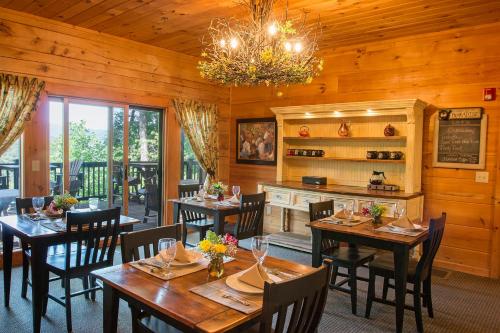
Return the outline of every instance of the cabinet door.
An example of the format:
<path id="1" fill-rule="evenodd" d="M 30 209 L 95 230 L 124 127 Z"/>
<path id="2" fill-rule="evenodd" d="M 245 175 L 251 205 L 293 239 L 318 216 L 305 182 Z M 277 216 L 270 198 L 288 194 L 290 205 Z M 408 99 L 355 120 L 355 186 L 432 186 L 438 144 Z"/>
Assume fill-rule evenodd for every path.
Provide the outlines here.
<path id="1" fill-rule="evenodd" d="M 277 190 L 273 188 L 265 188 L 266 192 L 267 200 L 272 204 L 279 206 L 284 205 L 288 205 L 290 204 L 291 192 L 285 191 Z"/>

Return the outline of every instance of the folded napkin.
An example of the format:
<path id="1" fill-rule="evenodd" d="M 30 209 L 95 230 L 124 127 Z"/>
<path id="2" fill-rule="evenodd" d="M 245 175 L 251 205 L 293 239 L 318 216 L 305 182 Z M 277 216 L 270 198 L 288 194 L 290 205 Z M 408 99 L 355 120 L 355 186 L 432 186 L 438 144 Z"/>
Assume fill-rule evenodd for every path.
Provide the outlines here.
<path id="1" fill-rule="evenodd" d="M 392 223 L 392 225 L 398 227 L 406 229 L 413 229 L 414 227 L 413 223 L 411 223 L 411 222 L 407 216 L 403 216 L 401 217 Z"/>
<path id="2" fill-rule="evenodd" d="M 176 244 L 176 254 L 174 260 L 180 262 L 186 263 L 190 263 L 192 260 L 189 252 L 187 251 L 186 250 L 181 241 L 178 241 Z"/>
<path id="3" fill-rule="evenodd" d="M 257 288 L 262 289 L 264 288 L 264 282 L 274 282 L 268 275 L 260 264 L 255 264 L 238 277 L 240 281 L 248 284 Z"/>
<path id="4" fill-rule="evenodd" d="M 232 196 L 234 197 L 231 197 L 228 201 L 231 203 L 235 204 L 239 204 L 240 202 L 240 201 L 236 195 Z"/>
<path id="5" fill-rule="evenodd" d="M 345 209 L 340 210 L 342 211 L 337 212 L 334 216 L 335 218 L 342 219 L 348 219 L 349 217 L 349 216 L 346 211 Z"/>

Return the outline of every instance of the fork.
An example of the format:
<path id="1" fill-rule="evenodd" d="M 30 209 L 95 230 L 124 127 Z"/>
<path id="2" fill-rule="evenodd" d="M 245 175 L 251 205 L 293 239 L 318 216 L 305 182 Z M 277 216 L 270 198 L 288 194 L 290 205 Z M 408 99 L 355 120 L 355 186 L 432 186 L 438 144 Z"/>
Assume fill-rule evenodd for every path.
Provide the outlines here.
<path id="1" fill-rule="evenodd" d="M 246 301 L 232 295 L 228 294 L 223 294 L 222 297 L 233 301 L 241 304 L 245 306 L 250 306 L 250 303 Z"/>

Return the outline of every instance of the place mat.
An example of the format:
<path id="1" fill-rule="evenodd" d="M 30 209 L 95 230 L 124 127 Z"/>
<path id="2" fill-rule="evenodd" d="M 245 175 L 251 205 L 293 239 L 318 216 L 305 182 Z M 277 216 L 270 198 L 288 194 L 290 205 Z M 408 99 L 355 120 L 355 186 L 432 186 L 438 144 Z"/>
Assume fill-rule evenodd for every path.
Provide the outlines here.
<path id="1" fill-rule="evenodd" d="M 335 216 L 329 216 L 331 217 L 324 218 L 319 221 L 323 223 L 330 224 L 341 225 L 350 227 L 358 225 L 372 220 L 372 218 L 371 217 L 359 216 L 355 216 L 355 220 L 342 219 L 334 217 Z"/>
<path id="2" fill-rule="evenodd" d="M 48 229 L 58 232 L 65 232 L 66 230 L 66 223 L 61 219 L 58 219 L 54 220 L 44 220 L 40 222 L 40 225 Z"/>
<path id="3" fill-rule="evenodd" d="M 227 277 L 192 288 L 191 287 L 190 291 L 208 299 L 246 314 L 251 314 L 262 309 L 263 295 L 261 294 L 256 295 L 240 292 L 229 287 L 226 283 Z M 286 272 L 273 268 L 266 267 L 266 270 L 272 280 L 276 282 L 284 281 L 301 276 L 303 274 L 292 272 Z"/>
<path id="4" fill-rule="evenodd" d="M 146 265 L 141 265 L 140 262 L 152 263 L 155 266 L 163 264 L 153 257 L 154 258 L 145 259 L 130 263 L 131 266 L 146 273 L 156 277 L 162 280 L 167 281 L 179 277 L 200 271 L 207 268 L 209 261 L 207 258 L 204 258 L 198 263 L 186 266 L 170 266 L 169 272 L 173 274 L 165 276 L 161 268 L 154 267 Z M 234 260 L 234 258 L 224 258 L 224 263 L 226 263 Z"/>
<path id="5" fill-rule="evenodd" d="M 426 232 L 428 228 L 425 227 L 421 230 L 413 231 L 409 230 L 395 229 L 388 225 L 385 225 L 374 230 L 384 232 L 396 234 L 410 236 L 414 237 L 418 236 L 424 232 Z"/>
<path id="6" fill-rule="evenodd" d="M 235 202 L 227 201 L 229 200 L 223 200 L 225 201 L 220 201 L 216 202 L 216 205 L 224 206 L 229 207 L 239 207 L 240 204 Z"/>

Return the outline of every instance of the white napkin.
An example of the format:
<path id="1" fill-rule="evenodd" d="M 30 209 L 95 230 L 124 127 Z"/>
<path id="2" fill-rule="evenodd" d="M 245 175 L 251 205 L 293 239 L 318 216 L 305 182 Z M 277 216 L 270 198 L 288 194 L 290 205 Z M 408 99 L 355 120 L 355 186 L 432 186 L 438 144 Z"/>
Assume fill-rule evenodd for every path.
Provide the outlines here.
<path id="1" fill-rule="evenodd" d="M 234 197 L 231 197 L 228 201 L 231 203 L 235 204 L 239 204 L 240 202 L 240 201 L 236 195 L 232 196 Z"/>
<path id="2" fill-rule="evenodd" d="M 238 277 L 240 281 L 248 284 L 260 289 L 264 289 L 264 284 L 266 281 L 270 283 L 274 281 L 268 276 L 261 264 L 255 264 Z"/>
<path id="3" fill-rule="evenodd" d="M 400 228 L 409 229 L 413 229 L 414 227 L 414 226 L 406 215 L 401 217 L 392 223 L 392 225 Z"/>
<path id="4" fill-rule="evenodd" d="M 190 253 L 187 251 L 185 249 L 181 241 L 178 241 L 176 244 L 176 254 L 174 260 L 180 262 L 185 263 L 189 263 L 192 261 Z"/>
<path id="5" fill-rule="evenodd" d="M 337 212 L 334 216 L 335 218 L 342 219 L 348 219 L 349 217 L 345 209 L 340 210 L 342 211 Z"/>

